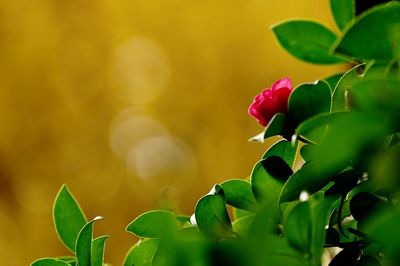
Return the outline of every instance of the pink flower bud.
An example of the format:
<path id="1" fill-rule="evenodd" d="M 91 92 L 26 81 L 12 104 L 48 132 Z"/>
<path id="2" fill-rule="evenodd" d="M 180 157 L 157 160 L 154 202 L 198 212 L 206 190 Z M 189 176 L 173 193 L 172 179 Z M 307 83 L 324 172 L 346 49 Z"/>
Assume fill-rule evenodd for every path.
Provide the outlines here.
<path id="1" fill-rule="evenodd" d="M 261 126 L 266 126 L 271 119 L 276 113 L 280 113 L 287 114 L 288 110 L 287 106 L 288 98 L 293 88 L 292 87 L 291 80 L 288 78 L 283 78 L 283 79 L 275 81 L 271 88 L 264 89 L 262 92 L 255 97 L 253 102 L 250 106 L 248 110 L 249 114 L 255 118 Z"/>

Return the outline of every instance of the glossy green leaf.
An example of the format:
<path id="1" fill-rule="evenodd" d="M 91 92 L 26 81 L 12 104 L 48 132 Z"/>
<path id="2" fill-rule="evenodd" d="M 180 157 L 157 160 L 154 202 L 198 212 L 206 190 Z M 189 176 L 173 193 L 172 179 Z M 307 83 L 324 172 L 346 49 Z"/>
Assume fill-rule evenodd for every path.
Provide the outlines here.
<path id="1" fill-rule="evenodd" d="M 191 242 L 192 241 L 196 242 L 207 241 L 209 240 L 205 235 L 200 232 L 197 226 L 191 225 L 193 226 L 184 227 L 179 229 L 177 232 L 175 240 L 178 239 L 178 240 Z"/>
<path id="2" fill-rule="evenodd" d="M 306 258 L 299 252 L 291 247 L 288 242 L 284 237 L 280 237 L 269 235 L 262 235 L 261 233 L 260 237 L 263 237 L 261 243 L 254 243 L 251 247 L 253 254 L 249 259 L 253 259 L 252 263 L 245 263 L 241 265 L 255 265 L 259 266 L 264 265 L 282 265 L 299 266 L 303 266 L 310 265 Z M 258 230 L 258 234 L 265 231 L 261 230 Z"/>
<path id="3" fill-rule="evenodd" d="M 76 264 L 76 257 L 70 256 L 64 256 L 60 257 L 56 257 L 55 259 L 60 260 L 64 262 L 66 262 L 70 264 L 71 266 L 75 266 Z"/>
<path id="4" fill-rule="evenodd" d="M 279 200 L 280 204 L 281 203 L 292 201 L 299 199 L 301 192 L 306 192 L 312 194 L 318 191 L 331 181 L 332 177 L 333 176 L 324 174 L 319 171 L 318 162 L 314 161 L 311 161 L 305 165 L 291 176 L 284 185 L 281 192 Z"/>
<path id="5" fill-rule="evenodd" d="M 313 153 L 314 160 L 309 162 L 302 168 L 289 178 L 282 191 L 281 198 L 281 202 L 296 200 L 302 191 L 304 190 L 311 194 L 319 190 L 329 183 L 332 177 L 336 175 L 349 165 L 356 154 L 361 153 L 368 144 L 377 139 L 381 138 L 389 133 L 386 120 L 374 118 L 362 113 L 354 112 L 348 112 L 331 123 L 329 130 L 320 144 L 315 146 L 316 148 Z"/>
<path id="6" fill-rule="evenodd" d="M 43 259 L 34 260 L 36 261 L 32 262 L 31 266 L 70 266 L 70 264 L 66 262 L 52 258 L 41 258 Z"/>
<path id="7" fill-rule="evenodd" d="M 57 195 L 55 201 L 53 209 L 53 217 L 57 234 L 64 244 L 69 249 L 73 252 L 75 251 L 75 246 L 78 234 L 82 228 L 86 223 L 86 218 L 77 201 L 69 191 L 66 185 L 63 185 Z"/>
<path id="8" fill-rule="evenodd" d="M 374 118 L 358 112 L 348 112 L 330 124 L 330 128 L 324 139 L 320 144 L 315 146 L 313 153 L 314 160 L 308 163 L 289 178 L 282 190 L 280 202 L 296 200 L 303 190 L 311 194 L 319 190 L 329 183 L 332 177 L 338 174 L 345 168 L 351 164 L 351 159 L 357 154 L 363 151 L 364 147 L 373 141 L 387 135 L 389 130 L 385 121 L 381 119 Z"/>
<path id="9" fill-rule="evenodd" d="M 270 176 L 282 182 L 286 182 L 287 179 L 293 174 L 293 170 L 291 168 L 281 157 L 277 156 L 272 156 L 262 160 L 262 163 L 264 168 Z"/>
<path id="10" fill-rule="evenodd" d="M 311 144 L 304 144 L 300 150 L 300 154 L 304 161 L 307 162 L 313 159 L 314 156 L 313 156 L 315 148 L 315 145 Z"/>
<path id="11" fill-rule="evenodd" d="M 398 226 L 400 223 L 400 213 L 398 210 L 390 209 L 383 209 L 369 217 L 362 229 L 367 232 L 376 240 L 380 243 L 384 244 L 388 248 L 396 252 L 400 252 L 400 231 L 398 230 Z"/>
<path id="12" fill-rule="evenodd" d="M 285 236 L 290 244 L 295 248 L 301 251 L 306 254 L 310 254 L 310 250 L 312 233 L 312 221 L 310 215 L 310 204 L 307 200 L 306 202 L 301 202 L 296 205 L 289 214 L 285 222 L 284 227 L 284 232 Z"/>
<path id="13" fill-rule="evenodd" d="M 326 235 L 324 234 L 326 226 L 329 224 L 329 215 L 331 211 L 334 200 L 332 199 L 325 199 L 322 197 L 318 199 L 312 197 L 310 200 L 312 224 L 311 246 L 310 249 L 314 265 L 318 265 L 320 264 L 324 249 L 323 244 L 325 243 L 325 239 Z"/>
<path id="14" fill-rule="evenodd" d="M 130 232 L 140 237 L 144 237 L 153 238 L 161 237 L 172 233 L 178 229 L 177 221 L 173 212 L 162 210 L 154 210 L 145 213 L 139 216 L 135 219 L 127 226 L 126 231 Z"/>
<path id="15" fill-rule="evenodd" d="M 233 231 L 243 237 L 245 237 L 247 234 L 248 229 L 250 224 L 253 220 L 254 219 L 254 215 L 249 215 L 238 219 L 232 223 L 233 229 Z"/>
<path id="16" fill-rule="evenodd" d="M 321 80 L 314 83 L 307 84 L 303 84 L 294 89 L 289 98 L 288 103 L 288 110 L 290 119 L 297 125 L 309 118 L 322 113 L 328 113 L 331 109 L 331 91 L 328 84 L 324 81 Z"/>
<path id="17" fill-rule="evenodd" d="M 185 234 L 179 238 L 169 239 L 164 239 L 160 242 L 159 247 L 154 256 L 152 262 L 152 266 L 162 266 L 191 265 L 208 266 L 207 262 L 208 248 L 210 244 L 210 241 L 200 240 L 198 233 L 191 228 L 192 230 L 188 231 L 187 229 L 183 230 Z"/>
<path id="18" fill-rule="evenodd" d="M 333 16 L 337 25 L 339 29 L 343 29 L 355 16 L 355 0 L 330 0 L 330 4 Z"/>
<path id="19" fill-rule="evenodd" d="M 274 25 L 272 29 L 282 47 L 294 56 L 304 61 L 317 64 L 331 64 L 343 62 L 343 59 L 330 54 L 330 49 L 336 39 L 335 34 L 323 25 L 316 22 L 301 20 L 290 20 Z"/>
<path id="20" fill-rule="evenodd" d="M 233 232 L 231 223 L 226 207 L 224 198 L 223 193 L 216 193 L 209 195 L 203 196 L 197 203 L 195 209 L 195 217 L 197 225 L 200 231 L 206 235 L 211 237 L 220 238 L 224 238 L 232 236 Z M 222 188 L 218 191 L 221 192 Z"/>
<path id="21" fill-rule="evenodd" d="M 261 245 L 264 243 L 268 243 L 267 240 L 271 237 L 280 235 L 282 230 L 279 224 L 281 222 L 280 215 L 278 208 L 277 203 L 271 200 L 267 201 L 262 207 L 254 216 L 248 227 L 247 232 L 247 236 L 255 246 Z"/>
<path id="22" fill-rule="evenodd" d="M 229 239 L 227 240 L 223 240 L 213 244 L 210 248 L 210 254 L 209 263 L 206 265 L 213 266 L 223 265 L 236 266 L 240 266 L 249 264 L 250 265 L 254 265 L 249 248 L 244 244 L 246 243 L 237 239 Z"/>
<path id="23" fill-rule="evenodd" d="M 334 185 L 330 187 L 326 192 L 325 190 L 325 196 L 328 197 L 336 197 L 340 196 L 345 195 L 357 185 L 361 179 L 363 175 L 363 172 L 356 170 L 352 169 L 343 172 L 336 176 L 332 181 L 334 181 Z"/>
<path id="24" fill-rule="evenodd" d="M 394 194 L 398 193 L 400 186 L 399 178 L 400 174 L 400 164 L 397 162 L 400 162 L 400 150 L 398 145 L 397 147 L 393 147 L 388 149 L 383 153 L 380 154 L 374 158 L 374 161 L 371 167 L 371 171 L 373 172 L 374 178 L 371 180 L 374 187 L 379 187 Z"/>
<path id="25" fill-rule="evenodd" d="M 332 95 L 335 88 L 339 81 L 345 73 L 339 73 L 325 78 L 323 80 L 327 82 L 329 84 L 331 91 Z"/>
<path id="26" fill-rule="evenodd" d="M 279 177 L 272 175 L 278 171 L 283 170 L 282 174 L 288 174 L 289 168 L 294 164 L 298 143 L 297 141 L 293 146 L 292 143 L 285 140 L 281 140 L 271 146 L 263 156 L 263 159 L 254 166 L 251 176 L 251 184 L 254 195 L 258 202 L 262 203 L 268 201 L 277 202 L 282 187 L 284 182 L 283 180 L 289 176 Z M 276 165 L 277 157 L 282 158 L 279 161 L 280 165 Z"/>
<path id="27" fill-rule="evenodd" d="M 184 215 L 175 215 L 176 220 L 180 223 L 180 226 L 184 226 L 188 224 L 190 224 L 190 216 Z"/>
<path id="28" fill-rule="evenodd" d="M 104 255 L 105 241 L 110 237 L 108 236 L 102 236 L 97 238 L 92 241 L 91 263 L 91 266 L 103 266 Z"/>
<path id="29" fill-rule="evenodd" d="M 249 139 L 249 141 L 253 141 L 262 142 L 266 139 L 273 136 L 283 135 L 290 135 L 291 129 L 291 127 L 286 115 L 281 113 L 276 113 L 271 119 L 268 124 L 265 128 L 265 130 L 256 136 L 253 137 Z"/>
<path id="30" fill-rule="evenodd" d="M 256 164 L 252 172 L 251 178 L 251 182 L 254 195 L 258 202 L 263 203 L 271 200 L 277 202 L 282 187 L 284 183 L 293 173 L 291 169 L 284 160 L 277 156 L 271 156 L 262 160 Z"/>
<path id="31" fill-rule="evenodd" d="M 300 251 L 312 261 L 312 265 L 319 265 L 323 251 L 323 245 L 325 241 L 325 228 L 329 222 L 329 214 L 333 200 L 329 199 L 329 200 L 324 199 L 320 194 L 315 194 L 317 195 L 304 202 L 300 202 L 292 208 L 285 220 L 284 229 L 284 234 L 290 245 Z"/>
<path id="32" fill-rule="evenodd" d="M 338 82 L 333 92 L 332 101 L 332 111 L 345 111 L 349 109 L 350 101 L 348 97 L 348 92 L 352 87 L 353 85 L 362 80 L 362 75 L 364 72 L 365 64 L 359 64 L 346 72 Z"/>
<path id="33" fill-rule="evenodd" d="M 232 206 L 237 208 L 242 209 L 249 211 L 255 211 L 258 209 L 258 205 L 253 193 L 251 184 L 247 181 L 239 179 L 233 179 L 224 182 L 220 185 L 223 189 L 226 203 Z"/>
<path id="34" fill-rule="evenodd" d="M 77 261 L 79 265 L 80 266 L 91 266 L 92 247 L 93 233 L 93 223 L 98 220 L 102 219 L 102 217 L 97 217 L 87 223 L 84 226 L 80 231 L 77 238 L 76 244 L 76 248 L 75 252 L 77 257 Z"/>
<path id="35" fill-rule="evenodd" d="M 234 220 L 247 216 L 252 214 L 252 212 L 249 212 L 241 209 L 233 208 L 233 216 Z"/>
<path id="36" fill-rule="evenodd" d="M 400 80 L 392 80 L 382 78 L 373 80 L 369 79 L 362 81 L 352 87 L 350 94 L 354 100 L 354 107 L 365 112 L 375 116 L 379 116 L 383 119 L 393 119 L 395 124 L 400 118 L 399 112 L 400 110 Z"/>
<path id="37" fill-rule="evenodd" d="M 277 156 L 282 158 L 289 166 L 293 167 L 295 161 L 298 144 L 298 142 L 294 143 L 284 140 L 280 140 L 274 144 L 266 151 L 262 157 L 262 159 L 267 159 L 268 157 Z"/>
<path id="38" fill-rule="evenodd" d="M 304 121 L 297 127 L 296 131 L 296 135 L 299 135 L 306 139 L 315 143 L 320 143 L 324 137 L 328 126 L 337 120 L 346 115 L 344 112 L 334 112 L 330 113 L 324 113 L 316 115 Z"/>
<path id="39" fill-rule="evenodd" d="M 152 266 L 152 264 L 153 258 L 159 246 L 159 240 L 157 239 L 148 239 L 144 240 L 140 240 L 138 243 L 131 247 L 131 248 L 126 255 L 123 262 L 123 266 Z"/>
<path id="40" fill-rule="evenodd" d="M 354 156 L 363 150 L 365 146 L 377 139 L 381 138 L 389 133 L 388 122 L 379 118 L 375 118 L 359 112 L 348 112 L 347 114 L 342 116 L 330 124 L 329 132 L 326 135 L 323 142 L 317 147 L 316 156 L 318 159 L 318 165 L 319 171 L 332 171 L 347 165 Z"/>
<path id="41" fill-rule="evenodd" d="M 319 114 L 310 118 L 306 120 L 298 126 L 296 130 L 296 134 L 304 136 L 308 136 L 309 133 L 319 127 L 323 127 L 333 123 L 337 120 L 342 118 L 346 116 L 347 112 L 333 112 L 329 113 L 325 113 Z"/>
<path id="42" fill-rule="evenodd" d="M 356 59 L 369 60 L 375 60 L 378 62 L 389 62 L 393 60 L 394 56 L 394 47 L 399 46 L 399 39 L 396 32 L 399 30 L 400 24 L 400 3 L 394 1 L 389 4 L 380 5 L 369 10 L 359 17 L 351 27 L 347 27 L 343 34 L 334 45 L 333 50 L 335 54 L 339 54 L 351 57 Z"/>

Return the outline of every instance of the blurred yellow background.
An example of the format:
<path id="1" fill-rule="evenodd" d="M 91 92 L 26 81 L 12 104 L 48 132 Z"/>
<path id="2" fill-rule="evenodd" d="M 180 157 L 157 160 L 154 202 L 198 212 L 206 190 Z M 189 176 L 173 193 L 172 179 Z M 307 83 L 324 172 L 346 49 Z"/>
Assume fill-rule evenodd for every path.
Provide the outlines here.
<path id="1" fill-rule="evenodd" d="M 119 266 L 126 251 L 137 239 L 124 231 L 125 226 L 139 214 L 152 208 L 175 208 L 190 215 L 198 199 L 209 190 L 214 183 L 230 178 L 243 178 L 250 174 L 253 165 L 267 148 L 267 144 L 248 143 L 247 139 L 263 130 L 246 112 L 255 94 L 279 78 L 290 76 L 295 84 L 320 78 L 340 71 L 343 66 L 325 67 L 306 64 L 293 58 L 280 48 L 269 29 L 270 25 L 286 18 L 303 17 L 321 21 L 337 31 L 330 15 L 328 1 L 314 0 L 248 0 L 244 1 L 212 0 L 141 0 L 77 0 L 63 1 L 31 0 L 0 1 L 0 204 L 0 265 L 27 265 L 38 257 L 68 255 L 67 251 L 57 238 L 52 222 L 52 203 L 60 186 L 65 182 L 79 201 L 88 218 L 101 214 L 106 219 L 96 224 L 95 235 L 110 234 L 106 249 L 106 261 Z"/>

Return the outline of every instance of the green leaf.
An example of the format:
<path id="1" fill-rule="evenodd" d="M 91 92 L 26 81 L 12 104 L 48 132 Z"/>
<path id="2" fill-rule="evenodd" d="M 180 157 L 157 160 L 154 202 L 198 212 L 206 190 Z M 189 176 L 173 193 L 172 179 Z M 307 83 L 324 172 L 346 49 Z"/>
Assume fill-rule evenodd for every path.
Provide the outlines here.
<path id="1" fill-rule="evenodd" d="M 70 264 L 66 262 L 52 258 L 41 258 L 43 259 L 34 260 L 36 261 L 32 262 L 31 266 L 70 266 Z"/>
<path id="2" fill-rule="evenodd" d="M 361 80 L 363 72 L 364 72 L 365 64 L 359 64 L 348 71 L 344 74 L 337 84 L 333 92 L 332 101 L 332 111 L 344 111 L 348 110 L 349 106 L 349 100 L 347 96 L 348 91 L 352 88 L 352 86 Z"/>
<path id="3" fill-rule="evenodd" d="M 325 78 L 323 80 L 327 82 L 329 84 L 331 91 L 332 95 L 335 88 L 339 81 L 345 73 L 339 73 Z"/>
<path id="4" fill-rule="evenodd" d="M 105 241 L 110 237 L 108 236 L 102 236 L 97 238 L 92 241 L 91 263 L 91 266 L 103 266 L 104 254 Z"/>
<path id="5" fill-rule="evenodd" d="M 310 194 L 314 193 L 328 184 L 332 177 L 336 175 L 352 163 L 352 158 L 363 151 L 364 147 L 370 143 L 385 136 L 390 132 L 388 128 L 387 122 L 380 118 L 379 119 L 354 111 L 352 112 L 347 112 L 342 116 L 331 123 L 329 130 L 321 143 L 315 146 L 313 153 L 314 160 L 310 161 L 288 179 L 282 191 L 280 201 L 283 202 L 296 200 L 302 191 L 306 191 Z"/>
<path id="6" fill-rule="evenodd" d="M 102 217 L 95 217 L 95 218 L 84 225 L 84 226 L 80 231 L 77 238 L 76 245 L 76 251 L 77 261 L 79 265 L 80 266 L 91 266 L 92 241 L 93 235 L 93 223 L 98 220 L 102 219 Z"/>
<path id="7" fill-rule="evenodd" d="M 246 216 L 253 214 L 254 213 L 243 210 L 235 208 L 233 208 L 233 218 L 234 220 L 239 219 Z"/>
<path id="8" fill-rule="evenodd" d="M 126 255 L 123 262 L 123 266 L 152 266 L 152 264 L 153 258 L 159 246 L 159 240 L 157 239 L 149 239 L 145 240 L 140 240 L 138 243 L 131 247 L 131 248 Z"/>
<path id="9" fill-rule="evenodd" d="M 271 156 L 267 158 L 262 160 L 256 164 L 252 172 L 251 178 L 251 182 L 253 191 L 255 197 L 259 203 L 263 203 L 268 201 L 277 202 L 282 187 L 285 181 L 292 173 L 291 169 L 280 157 L 276 156 Z"/>
<path id="10" fill-rule="evenodd" d="M 276 201 L 267 201 L 262 207 L 254 216 L 248 227 L 247 232 L 247 238 L 250 239 L 252 244 L 257 246 L 262 245 L 270 242 L 266 241 L 273 236 L 277 236 L 281 234 L 280 222 L 281 222 L 279 210 Z"/>
<path id="11" fill-rule="evenodd" d="M 286 115 L 281 113 L 276 113 L 271 119 L 263 132 L 249 139 L 249 141 L 254 141 L 263 143 L 265 139 L 266 139 L 273 136 L 282 135 L 290 135 L 291 129 L 290 124 L 288 120 Z"/>
<path id="12" fill-rule="evenodd" d="M 209 248 L 213 251 L 210 252 L 211 254 L 209 261 L 206 265 L 226 265 L 233 266 L 252 265 L 256 264 L 252 261 L 252 257 L 250 252 L 244 241 L 240 241 L 239 239 L 229 239 L 227 240 L 223 240 L 215 243 Z"/>
<path id="13" fill-rule="evenodd" d="M 252 243 L 251 249 L 253 250 L 252 256 L 248 256 L 247 260 L 252 263 L 244 263 L 239 265 L 269 265 L 273 266 L 278 265 L 303 266 L 310 265 L 307 260 L 302 254 L 294 249 L 289 245 L 287 240 L 283 237 L 279 237 L 270 235 L 260 234 L 260 232 L 264 232 L 263 227 L 259 228 L 261 229 L 254 231 L 262 238 L 262 242 Z M 266 223 L 264 220 L 264 228 Z"/>
<path id="14" fill-rule="evenodd" d="M 201 240 L 198 238 L 202 235 L 191 228 L 189 232 L 186 228 L 184 236 L 178 238 L 170 239 L 161 239 L 158 249 L 153 257 L 152 266 L 160 266 L 193 265 L 205 266 L 209 265 L 206 263 L 209 250 L 210 241 Z"/>
<path id="15" fill-rule="evenodd" d="M 176 220 L 180 223 L 180 226 L 185 226 L 186 224 L 190 224 L 190 216 L 184 215 L 175 215 Z"/>
<path id="16" fill-rule="evenodd" d="M 223 191 L 220 187 L 215 194 L 207 195 L 202 197 L 197 203 L 195 209 L 195 217 L 197 225 L 200 231 L 204 233 L 205 235 L 216 238 L 224 238 L 232 236 L 233 232 L 231 223 L 225 204 L 225 200 L 223 195 Z"/>
<path id="17" fill-rule="evenodd" d="M 263 156 L 263 159 L 254 166 L 251 176 L 251 184 L 254 195 L 258 202 L 263 203 L 267 201 L 272 202 L 278 202 L 280 192 L 284 182 L 283 180 L 289 176 L 278 177 L 273 175 L 276 169 L 287 175 L 290 167 L 294 164 L 298 143 L 297 141 L 293 146 L 292 143 L 285 140 L 281 140 L 271 146 Z M 282 158 L 279 161 L 280 165 L 274 164 L 278 162 L 277 157 Z M 270 169 L 270 172 L 266 171 Z"/>
<path id="18" fill-rule="evenodd" d="M 356 170 L 353 169 L 342 172 L 332 180 L 336 183 L 335 184 L 325 191 L 325 196 L 328 197 L 337 197 L 345 195 L 357 185 L 361 179 L 363 175 L 363 172 Z"/>
<path id="19" fill-rule="evenodd" d="M 249 215 L 238 219 L 232 223 L 233 229 L 233 231 L 240 235 L 240 236 L 244 237 L 248 234 L 247 233 L 249 226 L 253 220 L 254 219 L 254 215 Z"/>
<path id="20" fill-rule="evenodd" d="M 317 159 L 316 161 L 311 161 L 306 164 L 300 169 L 291 176 L 284 185 L 281 192 L 279 200 L 280 204 L 281 203 L 292 201 L 299 199 L 301 192 L 307 192 L 308 194 L 312 194 L 316 192 L 325 186 L 332 179 L 332 175 L 325 175 L 325 173 L 319 171 Z"/>
<path id="21" fill-rule="evenodd" d="M 301 60 L 312 63 L 319 64 L 331 64 L 343 62 L 343 59 L 330 54 L 330 49 L 336 39 L 335 34 L 323 25 L 316 22 L 301 20 L 289 20 L 291 21 L 286 21 L 273 26 L 272 29 L 282 47 L 294 56 Z"/>
<path id="22" fill-rule="evenodd" d="M 325 228 L 329 221 L 329 214 L 331 206 L 334 200 L 326 200 L 322 197 L 318 198 L 319 194 L 316 194 L 315 196 L 304 202 L 298 203 L 290 212 L 285 221 L 284 228 L 284 233 L 290 245 L 300 251 L 314 262 L 310 265 L 319 265 L 323 250 L 323 245 L 325 241 Z"/>
<path id="23" fill-rule="evenodd" d="M 252 212 L 256 211 L 258 209 L 258 205 L 256 200 L 254 197 L 251 185 L 250 183 L 244 180 L 238 179 L 233 179 L 224 182 L 220 185 L 223 189 L 226 203 L 234 207 Z"/>
<path id="24" fill-rule="evenodd" d="M 337 120 L 346 115 L 346 112 L 334 112 L 330 113 L 324 113 L 316 115 L 304 121 L 298 126 L 296 130 L 296 134 L 302 136 L 302 137 L 315 143 L 320 143 L 324 137 L 328 126 Z"/>
<path id="25" fill-rule="evenodd" d="M 274 178 L 275 179 L 279 180 L 284 183 L 293 173 L 292 169 L 291 168 L 281 157 L 277 156 L 272 156 L 262 160 L 262 163 L 264 168 L 270 176 Z"/>
<path id="26" fill-rule="evenodd" d="M 55 201 L 53 209 L 53 217 L 57 234 L 67 248 L 73 252 L 75 251 L 75 246 L 78 234 L 87 221 L 77 201 L 69 191 L 66 185 L 63 185 L 57 195 Z"/>
<path id="27" fill-rule="evenodd" d="M 126 231 L 130 232 L 140 237 L 144 237 L 153 238 L 161 237 L 172 233 L 178 229 L 177 221 L 173 212 L 162 210 L 154 210 L 142 214 L 135 219 L 127 226 Z"/>
<path id="28" fill-rule="evenodd" d="M 62 257 L 57 257 L 54 259 L 60 260 L 69 264 L 72 266 L 75 266 L 76 264 L 76 257 L 70 256 L 60 256 Z"/>
<path id="29" fill-rule="evenodd" d="M 265 153 L 262 157 L 262 159 L 267 159 L 268 157 L 277 156 L 282 158 L 289 166 L 293 167 L 295 160 L 298 144 L 297 142 L 295 143 L 294 144 L 288 141 L 284 140 L 280 140 L 271 146 Z"/>
<path id="30" fill-rule="evenodd" d="M 321 258 L 323 254 L 323 249 L 324 251 L 323 245 L 325 242 L 325 229 L 329 222 L 329 215 L 331 211 L 333 202 L 334 204 L 334 199 L 326 199 L 322 198 L 320 199 L 312 197 L 310 200 L 312 225 L 311 248 L 310 248 L 314 265 L 319 265 L 321 261 Z"/>
<path id="31" fill-rule="evenodd" d="M 400 80 L 390 80 L 387 78 L 379 78 L 381 79 L 369 80 L 365 80 L 357 84 L 351 89 L 350 94 L 354 100 L 354 107 L 372 115 L 381 117 L 383 119 L 392 119 L 395 124 L 397 124 L 400 118 L 399 111 L 400 113 Z"/>
<path id="32" fill-rule="evenodd" d="M 396 33 L 400 26 L 400 3 L 394 1 L 389 4 L 385 4 L 377 6 L 364 13 L 349 27 L 348 26 L 342 35 L 338 40 L 333 47 L 334 53 L 351 57 L 356 59 L 369 60 L 375 60 L 378 62 L 391 62 L 394 58 L 394 51 L 393 49 L 399 45 L 399 39 Z"/>
<path id="33" fill-rule="evenodd" d="M 304 144 L 300 150 L 300 154 L 304 161 L 307 162 L 313 159 L 314 156 L 313 155 L 315 152 L 315 145 L 311 144 L 306 144 L 305 146 Z"/>
<path id="34" fill-rule="evenodd" d="M 354 0 L 331 0 L 330 3 L 331 9 L 336 23 L 339 28 L 339 29 L 343 29 L 355 16 L 355 4 Z"/>
<path id="35" fill-rule="evenodd" d="M 310 252 L 312 228 L 312 221 L 310 215 L 310 204 L 307 200 L 306 202 L 301 202 L 296 205 L 289 214 L 285 222 L 284 227 L 284 233 L 290 245 L 304 253 L 309 254 Z"/>
<path id="36" fill-rule="evenodd" d="M 330 124 L 329 132 L 328 132 L 316 151 L 315 155 L 318 160 L 316 167 L 320 174 L 324 172 L 330 172 L 334 174 L 337 170 L 341 170 L 349 164 L 353 158 L 361 152 L 368 144 L 381 138 L 389 133 L 388 122 L 380 118 L 375 118 L 359 112 L 352 111 L 347 113 Z"/>
<path id="37" fill-rule="evenodd" d="M 314 83 L 300 85 L 296 88 L 293 91 L 289 97 L 288 102 L 288 110 L 290 119 L 297 125 L 309 118 L 322 113 L 328 113 L 331 109 L 331 92 L 328 83 L 321 80 Z"/>
<path id="38" fill-rule="evenodd" d="M 398 209 L 390 209 L 386 208 L 376 213 L 371 217 L 369 217 L 362 229 L 370 234 L 377 242 L 382 244 L 394 252 L 398 254 L 400 250 L 400 231 L 398 230 L 398 226 L 400 223 L 400 213 Z"/>

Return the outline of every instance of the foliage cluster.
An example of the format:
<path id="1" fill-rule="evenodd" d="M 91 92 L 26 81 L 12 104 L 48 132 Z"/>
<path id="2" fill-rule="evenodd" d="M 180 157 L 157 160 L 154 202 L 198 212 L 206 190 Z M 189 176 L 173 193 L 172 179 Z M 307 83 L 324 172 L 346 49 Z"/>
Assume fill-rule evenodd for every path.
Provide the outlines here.
<path id="1" fill-rule="evenodd" d="M 167 210 L 155 210 L 144 213 L 130 223 L 126 230 L 141 238 L 127 253 L 123 264 L 139 266 L 155 265 L 321 265 L 324 261 L 332 265 L 395 265 L 400 259 L 400 237 L 398 227 L 400 220 L 400 80 L 400 3 L 396 1 L 374 1 L 330 0 L 331 9 L 339 30 L 339 34 L 316 22 L 305 20 L 290 20 L 274 25 L 272 29 L 282 47 L 299 59 L 316 64 L 350 63 L 351 70 L 311 83 L 300 84 L 290 94 L 287 113 L 278 113 L 271 119 L 263 132 L 251 139 L 258 142 L 279 134 L 282 138 L 266 151 L 254 167 L 248 180 L 232 179 L 216 185 L 198 201 L 193 216 L 180 215 Z M 99 218 L 88 221 L 71 193 L 63 185 L 54 203 L 54 220 L 57 233 L 64 244 L 75 255 L 70 257 L 38 259 L 32 266 L 72 265 L 89 266 L 103 266 L 104 243 L 108 236 L 93 237 L 93 225 Z M 229 207 L 234 211 L 229 215 Z"/>

